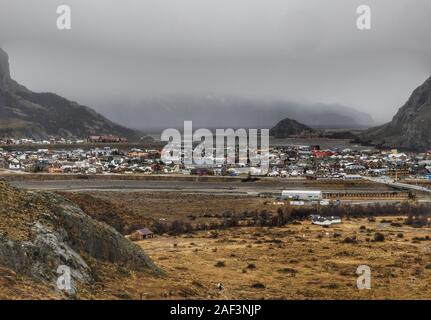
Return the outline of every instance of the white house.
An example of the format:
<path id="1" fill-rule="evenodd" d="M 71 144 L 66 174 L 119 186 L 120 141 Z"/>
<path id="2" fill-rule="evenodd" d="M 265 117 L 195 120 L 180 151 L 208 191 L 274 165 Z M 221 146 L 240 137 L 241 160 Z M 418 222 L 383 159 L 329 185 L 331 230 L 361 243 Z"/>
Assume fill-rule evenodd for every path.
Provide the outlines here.
<path id="1" fill-rule="evenodd" d="M 337 224 L 341 223 L 341 218 L 337 216 L 331 216 L 325 217 L 317 215 L 312 215 L 311 217 L 312 223 L 317 225 L 324 226 L 329 226 L 333 224 Z"/>

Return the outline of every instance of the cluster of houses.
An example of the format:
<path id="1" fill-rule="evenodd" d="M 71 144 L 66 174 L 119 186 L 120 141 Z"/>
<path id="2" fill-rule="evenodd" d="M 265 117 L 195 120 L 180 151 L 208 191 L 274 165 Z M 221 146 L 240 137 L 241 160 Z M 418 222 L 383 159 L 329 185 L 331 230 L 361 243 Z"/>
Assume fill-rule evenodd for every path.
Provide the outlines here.
<path id="1" fill-rule="evenodd" d="M 361 179 L 361 176 L 387 176 L 397 180 L 409 177 L 416 177 L 431 178 L 431 151 L 422 153 L 406 153 L 395 150 L 386 150 L 364 149 L 360 150 L 344 149 L 330 149 L 322 150 L 317 146 L 287 146 L 272 149 L 271 158 L 271 170 L 268 175 L 270 176 L 291 177 L 304 177 L 308 179 L 317 179 L 321 178 L 328 179 L 339 179 L 352 180 Z"/>
<path id="2" fill-rule="evenodd" d="M 280 199 L 284 201 L 287 200 L 289 201 L 291 205 L 297 205 L 301 206 L 307 204 L 313 204 L 328 205 L 330 204 L 329 200 L 323 198 L 323 194 L 321 190 L 283 190 Z M 338 216 L 321 216 L 313 213 L 310 217 L 312 224 L 318 225 L 326 227 L 335 224 L 340 224 L 342 219 Z"/>
<path id="3" fill-rule="evenodd" d="M 52 137 L 48 139 L 37 140 L 30 138 L 22 138 L 18 139 L 12 138 L 0 138 L 0 145 L 44 145 L 67 144 L 73 144 L 96 143 L 111 143 L 128 142 L 128 139 L 124 137 L 121 137 L 109 134 L 104 135 L 92 135 L 84 139 L 76 138 L 72 138 Z"/>
<path id="4" fill-rule="evenodd" d="M 108 135 L 104 136 L 92 136 L 85 140 L 70 141 L 62 139 L 32 142 L 41 145 L 39 149 L 31 151 L 8 151 L 14 149 L 9 147 L 0 150 L 0 168 L 29 172 L 70 173 L 130 173 L 163 174 L 218 175 L 228 176 L 251 175 L 261 174 L 259 167 L 250 167 L 246 158 L 233 165 L 180 165 L 172 163 L 162 163 L 161 158 L 161 149 L 154 150 L 134 148 L 124 151 L 109 145 L 110 142 L 123 142 L 123 138 Z M 372 149 L 353 150 L 349 149 L 327 149 L 323 150 L 318 146 L 295 146 L 279 146 L 270 148 L 270 164 L 267 176 L 271 177 L 317 179 L 334 179 L 357 180 L 365 176 L 380 177 L 388 177 L 398 180 L 408 177 L 431 179 L 431 152 L 417 153 L 406 153 L 395 150 L 388 150 L 384 151 Z M 70 144 L 78 144 L 77 148 L 72 150 L 54 149 L 48 145 L 61 143 Z M 0 143 L 17 144 L 26 144 L 31 143 L 31 139 L 9 140 Z M 101 142 L 97 147 L 92 147 L 88 142 Z"/>
<path id="5" fill-rule="evenodd" d="M 111 135 L 107 134 L 109 135 L 92 135 L 87 138 L 88 142 L 99 143 L 117 143 L 122 142 L 124 143 L 128 141 L 127 138 Z"/>
<path id="6" fill-rule="evenodd" d="M 52 150 L 47 148 L 39 149 L 32 151 L 7 151 L 0 148 L 0 168 L 18 171 L 34 173 L 40 172 L 51 173 L 101 174 L 104 173 L 162 173 L 166 172 L 159 160 L 160 156 L 160 151 L 151 149 L 145 150 L 133 148 L 126 152 L 106 146 L 107 147 L 99 147 L 86 150 L 79 148 L 71 150 Z"/>

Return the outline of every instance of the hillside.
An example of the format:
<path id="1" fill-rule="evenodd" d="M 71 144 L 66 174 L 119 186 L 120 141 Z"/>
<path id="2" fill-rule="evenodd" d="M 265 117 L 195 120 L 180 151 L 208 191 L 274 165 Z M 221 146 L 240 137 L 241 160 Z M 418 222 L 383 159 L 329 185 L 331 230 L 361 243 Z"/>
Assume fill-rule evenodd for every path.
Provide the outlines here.
<path id="1" fill-rule="evenodd" d="M 372 128 L 365 132 L 361 137 L 361 141 L 382 147 L 391 147 L 412 150 L 425 150 L 431 148 L 431 76 L 412 93 L 405 105 L 401 107 L 393 118 L 391 122 L 378 127 Z"/>
<path id="2" fill-rule="evenodd" d="M 102 274 L 98 270 L 103 267 L 116 269 L 120 268 L 128 272 L 134 271 L 143 272 L 149 275 L 159 275 L 163 272 L 157 267 L 140 247 L 125 238 L 111 227 L 104 223 L 92 219 L 71 202 L 53 193 L 33 192 L 23 191 L 9 186 L 6 182 L 0 181 L 0 269 L 13 278 L 19 277 L 18 281 L 34 283 L 30 286 L 46 291 L 49 296 L 63 297 L 54 288 L 58 278 L 57 268 L 63 264 L 71 268 L 73 291 L 68 294 L 74 294 L 78 288 L 83 292 L 91 292 L 91 285 L 102 279 Z M 31 294 L 27 289 L 23 294 Z M 5 280 L 0 275 L 0 282 Z"/>
<path id="3" fill-rule="evenodd" d="M 294 135 L 298 135 L 306 133 L 310 133 L 314 131 L 314 130 L 307 126 L 295 120 L 287 118 L 285 118 L 279 122 L 271 129 L 270 130 L 270 135 L 275 137 L 276 138 L 285 138 Z"/>
<path id="4" fill-rule="evenodd" d="M 0 48 L 0 137 L 12 137 L 17 138 L 30 137 L 38 139 L 45 138 L 49 136 L 72 137 L 78 137 L 83 138 L 92 134 L 111 134 L 128 138 L 132 140 L 139 139 L 141 134 L 137 131 L 121 126 L 107 119 L 90 108 L 68 100 L 53 93 L 35 93 L 11 79 L 7 53 Z"/>

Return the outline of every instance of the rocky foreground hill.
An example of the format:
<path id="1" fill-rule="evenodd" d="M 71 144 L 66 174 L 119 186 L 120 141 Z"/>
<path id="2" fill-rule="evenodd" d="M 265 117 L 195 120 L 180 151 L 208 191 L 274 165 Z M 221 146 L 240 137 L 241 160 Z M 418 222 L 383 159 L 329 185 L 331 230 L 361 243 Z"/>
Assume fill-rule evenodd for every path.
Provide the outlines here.
<path id="1" fill-rule="evenodd" d="M 84 137 L 94 134 L 110 134 L 128 138 L 132 140 L 140 139 L 141 133 L 137 131 L 123 127 L 107 119 L 90 108 L 68 100 L 53 93 L 35 93 L 11 79 L 7 53 L 0 48 L 0 137 L 16 137 L 14 138 L 30 137 L 38 139 L 50 136 L 71 137 Z"/>
<path id="2" fill-rule="evenodd" d="M 276 138 L 285 138 L 293 135 L 297 135 L 314 132 L 315 131 L 311 128 L 295 120 L 289 118 L 285 118 L 279 122 L 272 128 L 270 130 L 270 135 Z"/>
<path id="3" fill-rule="evenodd" d="M 93 285 L 103 286 L 103 276 L 99 271 L 101 266 L 115 270 L 109 272 L 111 277 L 115 277 L 118 270 L 127 274 L 134 271 L 158 277 L 162 272 L 151 260 L 141 248 L 124 237 L 114 229 L 106 224 L 92 219 L 73 203 L 54 193 L 24 191 L 12 187 L 0 180 L 0 283 L 3 287 L 0 291 L 0 298 L 3 291 L 8 289 L 14 292 L 24 286 L 23 296 L 42 290 L 44 297 L 64 298 L 79 293 L 81 289 L 88 293 Z M 62 292 L 56 285 L 59 276 L 58 267 L 63 265 L 70 268 L 72 280 L 72 290 Z M 100 289 L 95 291 L 96 296 L 101 293 Z"/>
<path id="4" fill-rule="evenodd" d="M 389 147 L 420 151 L 423 150 L 431 149 L 431 77 L 414 91 L 404 106 L 399 109 L 397 113 L 393 118 L 391 122 L 378 127 L 372 128 L 365 132 L 361 137 L 361 141 L 382 147 Z"/>

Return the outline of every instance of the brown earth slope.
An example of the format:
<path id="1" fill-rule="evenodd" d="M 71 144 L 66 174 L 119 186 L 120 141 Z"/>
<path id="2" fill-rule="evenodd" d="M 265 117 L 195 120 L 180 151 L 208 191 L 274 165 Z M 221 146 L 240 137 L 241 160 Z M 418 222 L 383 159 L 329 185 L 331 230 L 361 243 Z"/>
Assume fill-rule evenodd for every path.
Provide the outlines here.
<path id="1" fill-rule="evenodd" d="M 99 276 L 96 271 L 99 265 L 104 265 L 121 268 L 125 270 L 141 272 L 156 275 L 162 273 L 140 247 L 132 243 L 111 227 L 88 216 L 84 212 L 71 202 L 53 193 L 27 192 L 11 187 L 6 182 L 0 181 L 0 267 L 5 268 L 7 272 L 16 274 L 26 281 L 35 281 L 39 286 L 44 288 L 49 287 L 54 288 L 58 278 L 58 267 L 62 265 L 69 267 L 71 271 L 73 289 L 69 293 L 76 293 L 78 287 L 94 284 Z M 56 290 L 52 290 L 48 293 L 54 294 Z"/>

